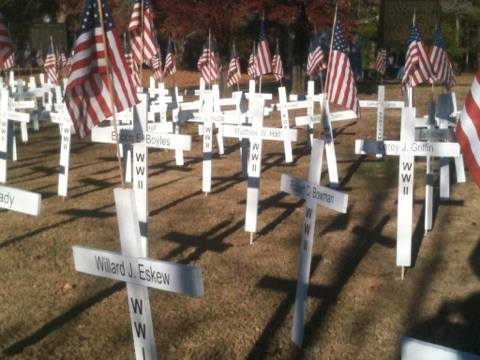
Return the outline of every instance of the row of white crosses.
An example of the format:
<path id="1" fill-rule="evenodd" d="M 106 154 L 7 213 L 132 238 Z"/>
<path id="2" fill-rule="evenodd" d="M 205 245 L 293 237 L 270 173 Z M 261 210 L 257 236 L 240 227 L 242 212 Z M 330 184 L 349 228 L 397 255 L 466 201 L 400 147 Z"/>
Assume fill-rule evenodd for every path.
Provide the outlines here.
<path id="1" fill-rule="evenodd" d="M 114 192 L 121 245 L 121 254 L 75 246 L 73 250 L 76 270 L 90 274 L 114 279 L 126 282 L 129 307 L 136 359 L 156 359 L 157 355 L 148 292 L 148 287 L 196 297 L 203 297 L 203 283 L 200 269 L 190 266 L 158 261 L 148 258 L 147 224 L 148 218 L 148 147 L 188 150 L 191 148 L 191 136 L 184 135 L 150 132 L 147 127 L 148 94 L 139 94 L 140 103 L 133 109 L 133 124 L 131 128 L 121 128 L 119 136 L 120 142 L 133 144 L 133 190 L 115 188 Z M 108 143 L 115 143 L 115 133 L 113 127 L 93 128 L 92 139 Z"/>
<path id="2" fill-rule="evenodd" d="M 13 135 L 14 129 L 12 122 L 20 122 L 25 124 L 30 121 L 30 117 L 28 113 L 12 111 L 15 107 L 11 100 L 7 89 L 3 88 L 0 91 L 0 183 L 5 183 L 7 180 L 7 160 L 9 156 L 9 153 L 13 154 L 13 159 L 16 160 L 16 144 L 14 134 Z"/>

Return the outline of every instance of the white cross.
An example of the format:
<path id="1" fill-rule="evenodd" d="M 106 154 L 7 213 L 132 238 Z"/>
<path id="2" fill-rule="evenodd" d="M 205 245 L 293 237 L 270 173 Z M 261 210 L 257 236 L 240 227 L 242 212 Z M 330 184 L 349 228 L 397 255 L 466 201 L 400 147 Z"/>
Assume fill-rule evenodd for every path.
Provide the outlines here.
<path id="1" fill-rule="evenodd" d="M 191 150 L 191 136 L 187 135 L 181 135 L 147 131 L 147 114 L 148 94 L 138 94 L 140 102 L 133 109 L 133 126 L 122 126 L 118 127 L 119 133 L 119 142 L 124 146 L 133 147 L 133 187 L 136 193 L 137 211 L 140 222 L 142 244 L 146 252 L 147 244 L 148 197 L 148 148 L 173 149 L 180 149 L 186 151 Z M 116 144 L 116 137 L 114 128 L 111 126 L 107 127 L 93 127 L 91 136 L 92 142 L 112 144 Z"/>
<path id="2" fill-rule="evenodd" d="M 252 126 L 224 125 L 224 137 L 247 138 L 250 140 L 250 146 L 248 168 L 248 183 L 245 224 L 245 231 L 250 232 L 250 243 L 253 243 L 253 236 L 256 231 L 257 225 L 259 190 L 261 171 L 262 149 L 262 140 L 283 141 L 297 141 L 297 129 L 288 129 L 263 127 L 264 107 L 264 99 L 260 97 L 255 99 L 253 112 L 251 114 Z"/>
<path id="3" fill-rule="evenodd" d="M 0 185 L 0 208 L 8 210 L 22 213 L 35 216 L 39 215 L 41 207 L 41 194 L 35 193 L 14 188 Z"/>
<path id="4" fill-rule="evenodd" d="M 310 160 L 310 164 L 308 181 L 284 174 L 282 174 L 281 181 L 281 191 L 285 192 L 305 200 L 305 211 L 304 224 L 302 230 L 298 268 L 296 296 L 294 314 L 292 333 L 292 339 L 297 345 L 301 346 L 303 339 L 305 304 L 307 297 L 312 255 L 312 251 L 315 231 L 316 215 L 316 210 L 318 205 L 322 206 L 341 213 L 347 213 L 348 196 L 337 191 L 321 186 L 320 183 L 324 145 L 323 140 L 314 140 Z"/>
<path id="5" fill-rule="evenodd" d="M 79 246 L 73 246 L 73 254 L 76 271 L 107 278 L 126 282 L 129 311 L 134 342 L 135 356 L 137 360 L 152 360 L 157 358 L 157 352 L 155 342 L 149 297 L 148 288 L 152 288 L 194 297 L 203 297 L 203 282 L 201 268 L 151 259 L 140 245 L 140 234 L 139 221 L 136 211 L 134 191 L 127 189 L 115 189 L 114 193 L 121 246 L 121 253 L 100 250 Z"/>
<path id="6" fill-rule="evenodd" d="M 376 136 L 377 141 L 384 141 L 384 121 L 385 109 L 401 109 L 405 106 L 404 101 L 385 101 L 385 85 L 378 85 L 378 97 L 376 101 L 366 100 L 360 100 L 359 104 L 361 108 L 377 108 Z M 377 157 L 381 157 L 381 154 L 377 154 Z"/>
<path id="7" fill-rule="evenodd" d="M 281 119 L 281 124 L 283 129 L 290 129 L 289 115 L 289 111 L 292 110 L 305 109 L 309 107 L 310 101 L 305 100 L 301 101 L 288 102 L 287 99 L 286 88 L 282 86 L 278 88 L 279 102 L 275 104 L 274 109 L 280 111 Z M 293 161 L 292 144 L 289 140 L 285 140 L 284 145 L 285 159 L 286 163 L 290 163 Z"/>
<path id="8" fill-rule="evenodd" d="M 412 252 L 412 233 L 413 211 L 414 169 L 414 161 L 415 157 L 425 157 L 429 156 L 438 157 L 452 157 L 459 156 L 460 151 L 458 143 L 418 142 L 415 141 L 415 108 L 410 108 L 404 107 L 402 111 L 400 141 L 388 141 L 378 142 L 374 140 L 355 140 L 355 154 L 378 154 L 399 156 L 399 177 L 398 196 L 397 219 L 397 255 L 396 260 L 397 266 L 402 266 L 402 276 L 403 278 L 404 268 L 411 266 Z"/>
<path id="9" fill-rule="evenodd" d="M 331 125 L 331 121 L 351 120 L 356 119 L 356 115 L 352 110 L 330 113 L 328 102 L 323 100 L 325 94 L 319 94 L 318 99 L 322 105 L 321 110 L 321 114 L 310 116 L 311 115 L 296 117 L 296 125 L 299 126 L 309 124 L 313 126 L 316 123 L 321 123 L 323 127 L 325 145 L 325 149 L 327 160 L 327 165 L 330 183 L 330 187 L 337 187 L 339 184 L 338 172 L 332 127 Z"/>
<path id="10" fill-rule="evenodd" d="M 12 98 L 9 98 L 9 103 L 8 107 L 10 111 L 25 110 L 31 110 L 35 109 L 36 105 L 35 101 L 32 100 L 16 101 Z M 30 120 L 26 121 L 20 120 L 21 134 L 22 142 L 26 143 L 27 141 L 28 143 L 28 133 L 27 124 Z M 11 119 L 14 120 L 15 122 L 15 119 Z"/>
<path id="11" fill-rule="evenodd" d="M 9 108 L 9 97 L 8 90 L 4 89 L 0 89 L 0 183 L 5 183 L 7 178 L 7 161 L 9 146 L 9 141 L 13 148 L 12 151 L 16 153 L 16 146 L 15 148 L 14 138 L 11 138 L 10 130 L 9 121 L 28 122 L 29 120 L 29 114 L 25 113 L 10 111 Z"/>
<path id="12" fill-rule="evenodd" d="M 255 99 L 259 99 L 259 98 L 264 100 L 264 102 L 271 101 L 273 97 L 271 93 L 256 93 L 256 85 L 255 80 L 249 80 L 249 91 L 245 95 L 248 102 L 247 123 L 252 123 L 253 114 L 255 105 Z M 268 116 L 273 109 L 270 107 L 264 107 L 264 116 Z"/>
<path id="13" fill-rule="evenodd" d="M 59 196 L 66 197 L 68 190 L 69 162 L 71 139 L 71 135 L 74 130 L 70 116 L 64 104 L 55 104 L 55 107 L 58 113 L 52 112 L 50 113 L 51 121 L 59 125 L 61 140 L 60 154 L 59 167 L 60 167 L 59 172 L 58 185 L 57 192 Z"/>
<path id="14" fill-rule="evenodd" d="M 447 360 L 480 360 L 480 356 L 460 351 L 436 344 L 430 343 L 407 337 L 403 337 L 401 343 L 401 360 L 422 360 L 426 359 Z"/>

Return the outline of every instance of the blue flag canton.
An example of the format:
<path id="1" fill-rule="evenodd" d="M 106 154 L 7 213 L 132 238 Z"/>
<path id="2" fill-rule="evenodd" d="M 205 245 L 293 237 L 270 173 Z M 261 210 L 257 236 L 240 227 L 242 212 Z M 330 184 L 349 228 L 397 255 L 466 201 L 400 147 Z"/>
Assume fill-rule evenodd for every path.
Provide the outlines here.
<path id="1" fill-rule="evenodd" d="M 151 6 L 151 0 L 143 0 L 143 5 L 144 9 L 150 8 Z M 134 3 L 135 4 L 141 4 L 142 0 L 135 0 Z"/>
<path id="2" fill-rule="evenodd" d="M 346 53 L 348 52 L 348 48 L 347 43 L 344 36 L 341 21 L 337 19 L 334 31 L 333 42 L 333 50 L 342 51 L 340 52 Z"/>
<path id="3" fill-rule="evenodd" d="M 422 39 L 419 31 L 416 25 L 411 25 L 409 38 L 408 41 L 408 45 L 409 45 L 413 42 L 418 42 L 422 41 Z"/>
<path id="4" fill-rule="evenodd" d="M 98 9 L 96 0 L 88 0 L 85 5 L 85 7 L 81 19 L 81 25 L 77 37 L 84 33 L 91 31 L 95 28 L 100 27 L 100 17 Z M 110 9 L 106 0 L 101 1 L 102 6 L 102 10 L 104 23 L 104 28 L 106 32 L 111 30 L 114 27 L 113 22 L 113 18 Z"/>
<path id="5" fill-rule="evenodd" d="M 444 38 L 443 33 L 440 29 L 438 29 L 435 34 L 434 41 L 434 46 L 444 49 L 446 49 L 446 43 Z"/>
<path id="6" fill-rule="evenodd" d="M 265 26 L 265 21 L 262 19 L 260 23 L 260 30 L 259 35 L 258 42 L 267 41 L 267 36 Z"/>

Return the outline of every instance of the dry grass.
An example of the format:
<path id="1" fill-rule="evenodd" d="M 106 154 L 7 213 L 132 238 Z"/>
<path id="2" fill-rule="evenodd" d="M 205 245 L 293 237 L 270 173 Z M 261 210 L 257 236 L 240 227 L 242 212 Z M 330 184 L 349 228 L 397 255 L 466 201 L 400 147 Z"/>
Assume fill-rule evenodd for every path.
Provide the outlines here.
<path id="1" fill-rule="evenodd" d="M 318 213 L 304 349 L 300 350 L 290 342 L 298 250 L 303 210 L 297 199 L 279 193 L 280 174 L 286 173 L 307 178 L 309 156 L 305 151 L 305 132 L 300 129 L 300 141 L 295 146 L 295 165 L 284 165 L 282 144 L 266 144 L 264 150 L 258 237 L 254 246 L 248 246 L 248 236 L 243 230 L 246 189 L 246 180 L 240 176 L 240 159 L 235 140 L 226 140 L 228 154 L 213 160 L 213 192 L 206 198 L 201 191 L 201 138 L 194 137 L 193 151 L 187 154 L 185 168 L 176 168 L 173 153 L 165 151 L 150 152 L 150 212 L 149 233 L 151 257 L 196 265 L 203 269 L 205 298 L 193 299 L 150 290 L 156 339 L 161 359 L 217 359 L 267 358 L 290 359 L 296 357 L 311 359 L 398 359 L 400 338 L 407 335 L 480 354 L 480 313 L 479 309 L 480 245 L 479 228 L 480 192 L 472 182 L 452 185 L 452 201 L 439 207 L 433 231 L 424 237 L 421 217 L 424 195 L 424 162 L 417 162 L 414 220 L 422 240 L 416 263 L 401 282 L 395 259 L 397 159 L 361 159 L 353 154 L 353 139 L 375 136 L 375 111 L 365 111 L 360 122 L 336 125 L 336 148 L 343 191 L 349 194 L 349 213 L 343 216 L 321 208 Z M 56 126 L 43 124 L 41 132 L 31 134 L 30 143 L 18 147 L 19 162 L 9 164 L 9 184 L 24 189 L 41 192 L 43 196 L 43 213 L 37 218 L 4 212 L 0 213 L 0 301 L 0 349 L 6 357 L 14 359 L 133 359 L 133 347 L 125 291 L 122 284 L 78 273 L 73 270 L 71 246 L 77 244 L 112 250 L 119 250 L 112 189 L 120 184 L 112 147 L 73 139 L 69 198 L 64 201 L 56 196 L 59 138 Z M 398 139 L 399 112 L 390 112 L 386 121 L 386 138 Z M 461 103 L 473 77 L 460 77 L 457 92 Z M 387 99 L 399 99 L 400 93 L 397 85 L 387 87 Z M 430 88 L 422 88 L 415 95 L 419 104 L 430 96 Z M 194 80 L 179 74 L 176 82 L 183 85 Z M 281 125 L 276 115 L 266 123 Z M 194 126 L 185 130 L 193 134 Z"/>

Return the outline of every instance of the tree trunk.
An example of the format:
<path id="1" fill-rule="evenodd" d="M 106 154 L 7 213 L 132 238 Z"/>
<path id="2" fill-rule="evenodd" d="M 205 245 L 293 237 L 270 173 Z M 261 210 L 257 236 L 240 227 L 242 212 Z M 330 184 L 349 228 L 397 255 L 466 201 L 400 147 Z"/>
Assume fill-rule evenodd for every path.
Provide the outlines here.
<path id="1" fill-rule="evenodd" d="M 460 45 L 460 20 L 458 14 L 456 16 L 456 33 L 455 31 L 456 46 L 459 47 Z"/>
<path id="2" fill-rule="evenodd" d="M 291 88 L 292 93 L 301 95 L 305 94 L 305 78 L 302 65 L 294 65 L 292 71 L 292 90 Z"/>

